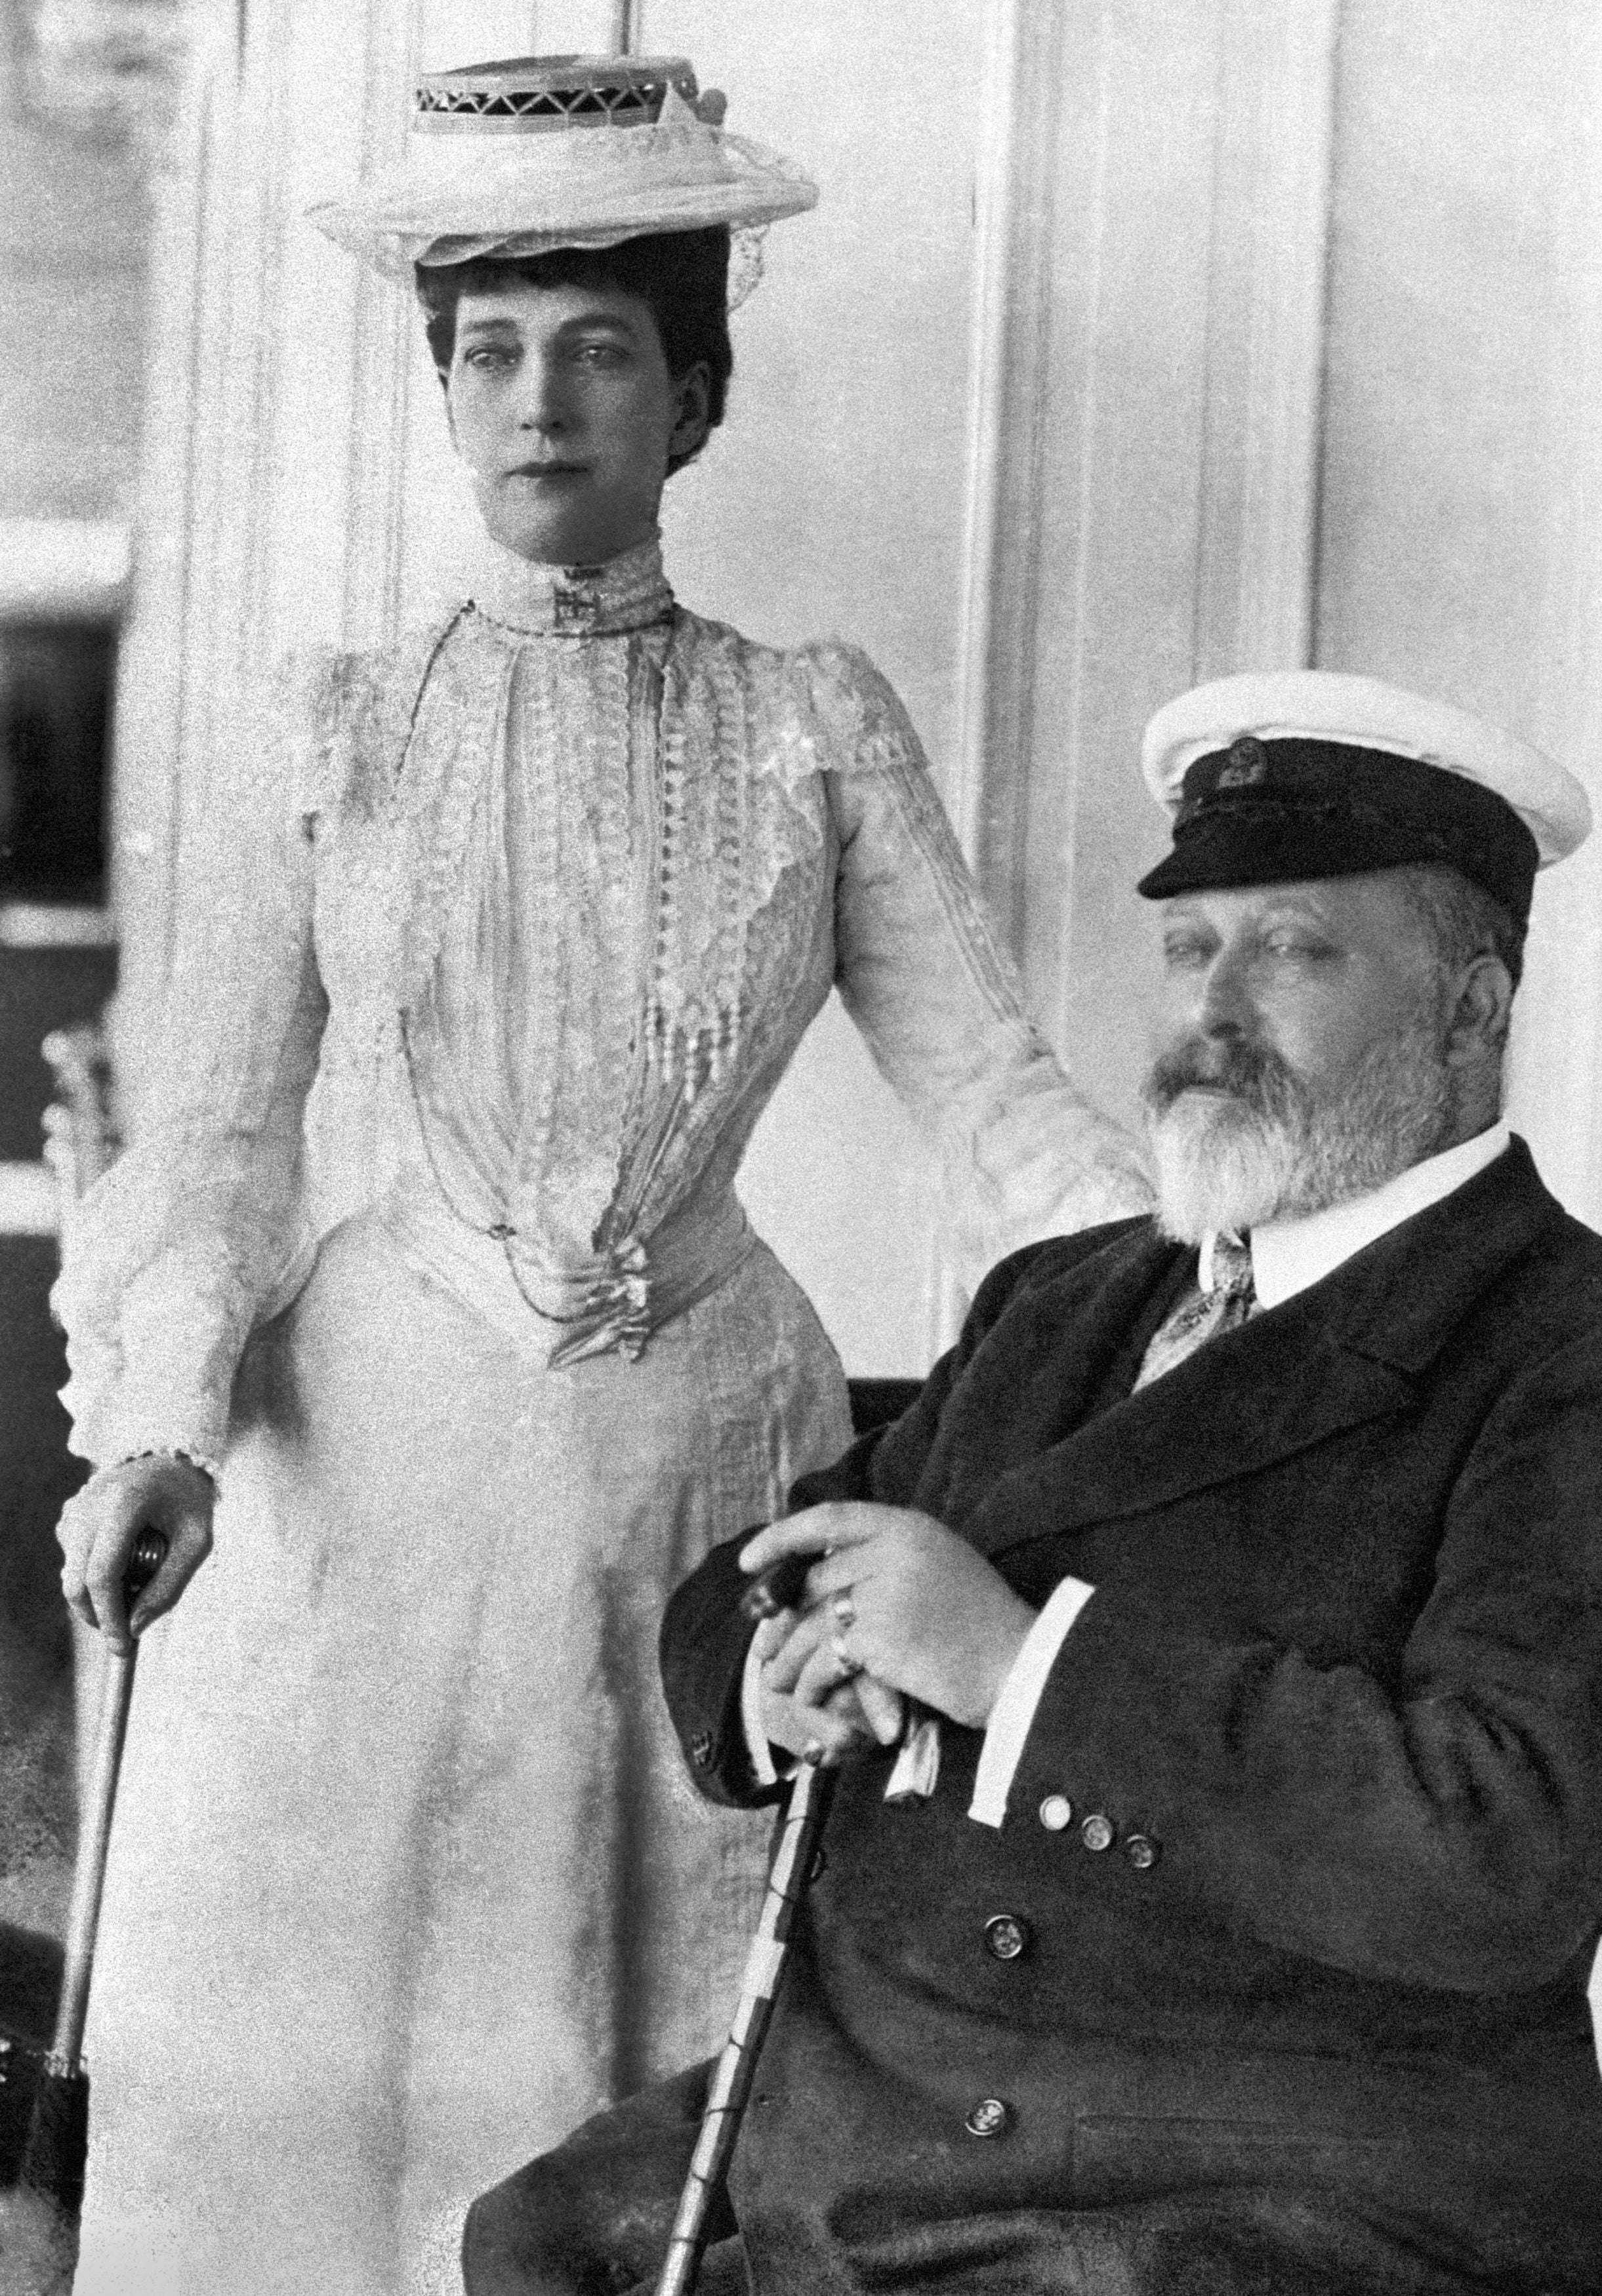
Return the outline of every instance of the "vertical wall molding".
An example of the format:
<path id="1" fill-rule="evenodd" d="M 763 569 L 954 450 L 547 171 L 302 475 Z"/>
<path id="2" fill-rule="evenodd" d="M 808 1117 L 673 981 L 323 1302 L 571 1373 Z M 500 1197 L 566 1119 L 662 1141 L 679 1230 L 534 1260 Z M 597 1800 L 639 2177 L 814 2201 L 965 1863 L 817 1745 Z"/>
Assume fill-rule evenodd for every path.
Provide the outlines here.
<path id="1" fill-rule="evenodd" d="M 1041 165 L 1055 149 L 1061 86 L 1061 12 L 1019 0 L 988 0 L 974 167 L 969 426 L 957 625 L 954 759 L 943 791 L 960 841 L 1006 938 L 1016 945 L 1023 929 L 1022 891 L 1011 865 L 1021 831 L 1023 783 L 994 763 L 1027 753 L 1031 706 L 1035 558 L 1030 508 L 1038 473 L 1042 376 L 1049 332 L 1046 274 L 1052 216 L 1049 182 Z M 934 1236 L 924 1277 L 924 1353 L 931 1360 L 953 1341 L 966 1302 Z"/>
<path id="2" fill-rule="evenodd" d="M 991 877 L 993 895 L 1001 893 L 1014 836 L 1014 780 L 994 770 L 992 760 L 1019 754 L 1024 745 L 1031 685 L 1035 556 L 1029 509 L 1038 476 L 1043 372 L 1049 341 L 1047 275 L 1052 212 L 1049 160 L 1056 144 L 1062 83 L 1060 12 L 1031 8 L 1025 0 L 990 0 L 975 175 L 970 430 L 958 636 L 957 766 L 949 793 L 954 819 L 969 859 Z"/>
<path id="3" fill-rule="evenodd" d="M 408 298 L 365 265 L 356 273 L 353 324 L 355 360 L 348 488 L 355 516 L 346 561 L 341 635 L 353 648 L 381 644 L 397 633 L 402 612 L 402 549 L 412 340 L 417 322 Z M 405 156 L 409 89 L 416 73 L 419 29 L 415 8 L 397 9 L 391 0 L 367 0 L 358 174 L 401 165 Z"/>
<path id="4" fill-rule="evenodd" d="M 120 983 L 112 1017 L 119 1077 L 136 1071 L 133 1054 L 151 1038 L 167 968 L 171 925 L 171 862 L 177 841 L 178 771 L 188 692 L 187 641 L 194 621 L 195 562 L 202 538 L 197 512 L 204 445 L 194 421 L 213 365 L 198 282 L 217 263 L 223 241 L 217 151 L 230 143 L 241 58 L 239 26 L 232 22 L 198 47 L 191 61 L 168 152 L 155 181 L 151 306 L 163 316 L 152 332 L 143 432 L 135 582 L 119 650 L 111 806 L 111 890 L 121 934 Z"/>
<path id="5" fill-rule="evenodd" d="M 1296 668 L 1310 662 L 1339 0 L 1293 0 L 1265 8 L 1261 0 L 1228 0 L 1221 23 L 1202 508 L 1194 664 L 1198 679 L 1242 668 Z"/>
<path id="6" fill-rule="evenodd" d="M 1179 0 L 1157 12 L 1138 0 L 990 0 L 976 201 L 966 580 L 958 634 L 958 763 L 952 794 L 959 831 L 990 905 L 1022 964 L 1033 1012 L 1103 1101 L 1130 1114 L 1146 986 L 1130 955 L 1130 888 L 1162 840 L 1134 771 L 1138 732 L 1151 709 L 1200 676 L 1307 661 L 1312 618 L 1338 0 Z M 935 1280 L 936 1326 L 949 1328 L 951 1287 Z"/>
<path id="7" fill-rule="evenodd" d="M 1574 1214 L 1602 1227 L 1602 19 L 1588 6 L 1564 11 L 1563 82 L 1575 92 L 1554 148 L 1561 172 L 1552 270 L 1555 308 L 1540 365 L 1549 400 L 1544 432 L 1550 443 L 1549 519 L 1532 722 L 1521 729 L 1587 780 L 1597 824 L 1590 842 L 1538 882 L 1524 980 L 1515 1015 L 1509 1113 L 1535 1149 L 1544 1178 Z"/>
<path id="8" fill-rule="evenodd" d="M 1039 1015 L 1074 1051 L 1084 937 L 1075 925 L 1083 894 L 1113 872 L 1125 890 L 1146 842 L 1142 822 L 1109 786 L 1129 774 L 1146 710 L 1199 676 L 1307 660 L 1312 604 L 1337 0 L 1186 0 L 1156 17 L 1136 0 L 1067 0 L 1049 10 L 991 0 L 976 209 L 974 393 L 956 813 L 986 892 L 1023 965 Z"/>
<path id="9" fill-rule="evenodd" d="M 371 646 L 390 637 L 426 584 L 439 501 L 415 499 L 419 325 L 412 298 L 322 241 L 303 213 L 316 197 L 404 156 L 407 86 L 417 64 L 528 48 L 536 16 L 529 0 L 371 0 L 338 11 L 304 0 L 255 0 L 240 28 L 231 17 L 197 54 L 170 168 L 160 183 L 155 239 L 150 390 L 133 600 L 122 656 L 114 778 L 113 892 L 123 951 L 112 1039 L 119 1074 L 136 1079 L 155 1026 L 169 958 L 173 877 L 185 831 L 243 701 L 280 655 L 309 644 Z M 431 432 L 431 469 L 449 459 Z"/>

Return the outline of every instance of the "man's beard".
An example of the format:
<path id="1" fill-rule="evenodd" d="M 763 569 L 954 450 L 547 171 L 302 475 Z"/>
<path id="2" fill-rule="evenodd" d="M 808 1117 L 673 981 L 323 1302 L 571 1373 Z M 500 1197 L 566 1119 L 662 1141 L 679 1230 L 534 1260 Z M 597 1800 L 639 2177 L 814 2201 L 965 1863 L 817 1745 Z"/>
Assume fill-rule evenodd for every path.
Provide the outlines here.
<path id="1" fill-rule="evenodd" d="M 1451 1136 L 1456 1111 L 1454 1082 L 1434 1018 L 1420 1009 L 1405 1027 L 1372 1046 L 1337 1097 L 1321 1103 L 1294 1070 L 1271 1049 L 1191 1037 L 1157 1058 L 1143 1087 L 1162 1231 L 1177 1241 L 1195 1244 L 1214 1230 L 1243 1232 L 1273 1218 L 1304 1216 L 1374 1189 L 1444 1146 Z"/>

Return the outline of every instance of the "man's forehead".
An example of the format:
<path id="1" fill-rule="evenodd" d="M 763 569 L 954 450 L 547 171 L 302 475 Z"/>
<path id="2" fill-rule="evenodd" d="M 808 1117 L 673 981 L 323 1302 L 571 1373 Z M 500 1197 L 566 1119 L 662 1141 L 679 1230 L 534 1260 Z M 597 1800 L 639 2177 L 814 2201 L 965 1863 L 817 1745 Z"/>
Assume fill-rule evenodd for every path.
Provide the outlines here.
<path id="1" fill-rule="evenodd" d="M 1290 880 L 1276 883 L 1192 889 L 1172 896 L 1156 905 L 1160 922 L 1199 916 L 1221 928 L 1261 921 L 1274 914 L 1299 914 L 1354 931 L 1401 931 L 1409 914 L 1408 894 L 1400 871 L 1374 871 L 1327 877 Z"/>

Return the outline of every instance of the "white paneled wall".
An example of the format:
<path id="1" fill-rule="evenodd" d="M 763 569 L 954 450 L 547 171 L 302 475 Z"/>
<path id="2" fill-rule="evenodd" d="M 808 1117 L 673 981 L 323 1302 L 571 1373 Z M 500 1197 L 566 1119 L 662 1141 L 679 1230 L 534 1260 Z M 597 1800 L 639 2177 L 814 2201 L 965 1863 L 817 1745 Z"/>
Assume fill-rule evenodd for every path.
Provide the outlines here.
<path id="1" fill-rule="evenodd" d="M 1155 17 L 1140 0 L 1064 0 L 1050 10 L 1018 6 L 1017 89 L 1012 117 L 1005 356 L 1000 363 L 994 553 L 982 754 L 965 795 L 982 877 L 1023 958 L 1036 1013 L 1105 1103 L 1132 1118 L 1147 987 L 1146 922 L 1130 889 L 1162 845 L 1162 824 L 1135 772 L 1139 730 L 1150 709 L 1203 675 L 1303 661 L 1310 624 L 1335 23 L 1334 0 L 1190 0 Z"/>
<path id="2" fill-rule="evenodd" d="M 1334 0 L 1184 0 L 1155 20 L 1143 0 L 883 0 L 871 10 L 834 0 L 782 12 L 733 0 L 643 0 L 641 45 L 686 53 L 731 96 L 731 123 L 793 152 L 824 184 L 819 210 L 771 234 L 767 283 L 735 320 L 736 379 L 729 421 L 700 466 L 674 481 L 665 515 L 672 571 L 687 602 L 778 642 L 834 630 L 867 645 L 903 692 L 1025 968 L 1038 1013 L 1105 1096 L 1128 1110 L 1142 987 L 1128 887 L 1156 837 L 1132 771 L 1140 718 L 1202 666 L 1297 658 L 1305 626 Z M 187 153 L 168 188 L 163 303 L 176 316 L 160 348 L 137 619 L 129 643 L 119 778 L 119 893 L 127 949 L 119 1040 L 134 1072 L 163 968 L 171 851 L 226 709 L 259 666 L 297 643 L 371 644 L 446 595 L 467 512 L 414 313 L 308 228 L 300 209 L 320 190 L 399 151 L 410 71 L 505 52 L 596 45 L 612 31 L 611 5 L 448 4 L 446 0 L 252 0 L 242 57 L 223 39 L 198 78 Z M 854 1369 L 917 1369 L 950 1316 L 932 1254 L 925 1170 L 915 1140 L 836 1012 L 816 1030 L 752 1148 L 746 1188 L 757 1220 L 814 1294 Z"/>
<path id="3" fill-rule="evenodd" d="M 1602 419 L 1598 269 L 1602 20 L 1579 0 L 883 0 L 753 7 L 748 0 L 641 0 L 641 45 L 686 53 L 731 97 L 730 123 L 793 152 L 822 181 L 820 209 L 772 233 L 766 283 L 737 317 L 730 419 L 700 465 L 673 481 L 664 514 L 672 573 L 687 603 L 778 642 L 834 630 L 867 645 L 905 693 L 1045 1025 L 1102 1097 L 1129 1114 L 1143 1035 L 1148 922 L 1129 889 L 1162 840 L 1133 765 L 1146 711 L 1198 676 L 1306 660 L 1376 669 L 1498 711 L 1587 771 L 1599 738 Z M 163 964 L 171 850 L 224 709 L 256 668 L 295 643 L 373 643 L 447 594 L 467 517 L 415 314 L 303 223 L 307 201 L 400 149 L 412 69 L 608 38 L 612 0 L 251 0 L 242 55 L 221 20 L 164 192 L 152 411 L 118 766 L 118 889 L 127 950 L 119 1044 L 135 1076 Z M 919 1368 L 950 1311 L 936 1277 L 918 1148 L 837 1012 L 817 1028 L 753 1146 L 746 1188 L 756 1218 L 817 1298 L 853 1370 Z M 1602 857 L 1573 864 L 1543 890 L 1518 1041 L 1516 1108 L 1569 1201 L 1601 1219 Z"/>
<path id="4" fill-rule="evenodd" d="M 285 647 L 323 640 L 370 644 L 447 595 L 469 509 L 450 455 L 420 326 L 404 295 L 362 273 L 305 225 L 300 210 L 320 191 L 400 149 L 411 70 L 532 48 L 596 45 L 611 31 L 611 8 L 446 4 L 446 0 L 252 0 L 242 62 L 222 40 L 198 73 L 185 158 L 168 184 L 160 301 L 174 316 L 159 346 L 137 609 L 127 652 L 118 779 L 118 895 L 126 942 L 118 1040 L 125 1070 L 136 1076 L 165 964 L 172 850 L 231 697 Z M 665 513 L 671 569 L 687 603 L 777 642 L 836 630 L 870 646 L 902 689 L 938 759 L 949 756 L 964 511 L 974 105 L 957 93 L 971 53 L 973 10 L 956 0 L 904 0 L 867 12 L 832 0 L 775 22 L 730 1 L 660 0 L 645 9 L 645 43 L 692 54 L 705 82 L 727 87 L 733 125 L 796 153 L 825 184 L 820 211 L 773 233 L 767 283 L 735 319 L 736 378 L 729 421 L 701 465 L 675 480 Z M 916 1367 L 926 1346 L 929 1241 L 916 1144 L 837 1014 L 829 1015 L 753 1152 L 748 1190 L 757 1218 L 811 1289 L 855 1365 L 878 1370 Z"/>
<path id="5" fill-rule="evenodd" d="M 834 629 L 870 647 L 908 698 L 1047 1027 L 1105 1100 L 1128 1113 L 1140 1060 L 1146 933 L 1130 885 L 1162 842 L 1133 765 L 1146 712 L 1197 676 L 1306 660 L 1392 676 L 1504 716 L 1602 786 L 1602 11 L 1588 0 L 642 0 L 642 45 L 686 53 L 731 96 L 730 124 L 787 149 L 818 174 L 823 206 L 772 235 L 768 283 L 735 322 L 736 381 L 727 428 L 669 494 L 670 563 L 686 602 L 778 642 Z M 173 849 L 225 710 L 253 671 L 293 644 L 370 644 L 439 602 L 465 516 L 415 316 L 303 224 L 309 198 L 400 150 L 412 69 L 607 39 L 612 0 L 251 0 L 242 53 L 222 8 L 162 195 L 145 488 L 118 745 L 117 890 L 126 954 L 118 1040 L 125 1080 L 137 1078 L 165 961 Z M 746 1192 L 758 1221 L 814 1295 L 854 1371 L 920 1369 L 950 1312 L 933 1260 L 918 1148 L 836 1012 L 815 1029 L 753 1146 Z M 1583 1216 L 1602 1222 L 1602 840 L 1542 889 L 1516 1047 L 1515 1106 L 1554 1183 Z"/>
<path id="6" fill-rule="evenodd" d="M 1602 820 L 1602 26 L 1593 0 L 1345 0 L 1321 527 L 1318 659 L 1328 667 L 1371 669 L 1486 712 L 1547 746 L 1587 782 Z M 1512 1111 L 1550 1183 L 1581 1218 L 1602 1226 L 1602 837 L 1539 883 L 1525 984 L 1516 1015 Z"/>

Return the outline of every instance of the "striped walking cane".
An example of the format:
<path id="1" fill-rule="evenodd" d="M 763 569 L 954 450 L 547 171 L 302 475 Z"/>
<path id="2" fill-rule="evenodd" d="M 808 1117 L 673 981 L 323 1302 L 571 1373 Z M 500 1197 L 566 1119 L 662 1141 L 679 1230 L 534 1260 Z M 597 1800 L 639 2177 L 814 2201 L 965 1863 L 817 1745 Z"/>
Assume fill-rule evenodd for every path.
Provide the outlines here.
<path id="1" fill-rule="evenodd" d="M 752 1945 L 730 2036 L 719 2059 L 654 2296 L 692 2296 L 704 2246 L 710 2208 L 727 2174 L 782 1973 L 795 1913 L 810 1874 L 833 1781 L 811 1751 L 795 1774 L 756 1935 Z"/>
<path id="2" fill-rule="evenodd" d="M 82 2198 L 87 2140 L 89 2087 L 82 2050 L 111 1824 L 137 1657 L 137 1643 L 123 1654 L 105 1648 L 91 1783 L 81 1820 L 70 1909 L 62 1982 L 52 2047 L 41 2070 L 21 2179 L 75 2218 Z M 148 1527 L 140 1534 L 124 1579 L 124 1599 L 129 1609 L 160 1568 L 168 1548 L 165 1535 Z"/>

